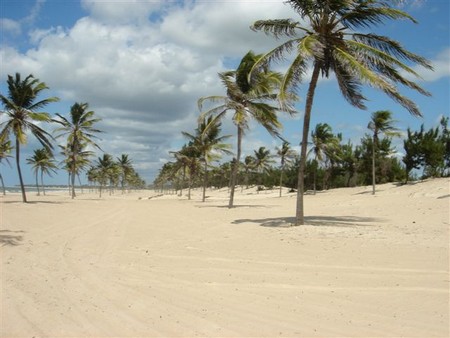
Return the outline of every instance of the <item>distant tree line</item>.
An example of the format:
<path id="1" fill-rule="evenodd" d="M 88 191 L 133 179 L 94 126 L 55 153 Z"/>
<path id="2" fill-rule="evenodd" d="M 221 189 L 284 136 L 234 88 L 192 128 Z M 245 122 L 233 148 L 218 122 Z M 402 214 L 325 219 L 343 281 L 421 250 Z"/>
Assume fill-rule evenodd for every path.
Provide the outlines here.
<path id="1" fill-rule="evenodd" d="M 374 113 L 368 125 L 368 131 L 357 145 L 344 140 L 341 133 L 334 134 L 331 126 L 326 123 L 318 123 L 311 133 L 305 173 L 305 188 L 314 194 L 318 190 L 325 190 L 333 188 L 360 186 L 393 182 L 402 182 L 433 177 L 450 177 L 450 132 L 448 126 L 449 117 L 442 117 L 438 126 L 425 130 L 423 124 L 418 131 L 407 130 L 407 134 L 403 141 L 403 149 L 399 151 L 393 146 L 393 137 L 400 137 L 401 133 L 393 125 L 390 112 L 380 111 Z M 214 165 L 211 161 L 205 165 L 205 153 L 201 153 L 196 147 L 198 143 L 191 134 L 191 141 L 179 151 L 173 153 L 174 160 L 164 164 L 154 182 L 155 187 L 160 190 L 172 191 L 182 195 L 184 190 L 190 199 L 190 188 L 231 188 L 231 179 L 235 159 Z M 286 187 L 295 190 L 298 184 L 298 168 L 300 161 L 299 155 L 291 149 L 290 144 L 284 141 L 281 146 L 271 150 L 264 147 L 254 150 L 253 154 L 245 156 L 239 163 L 236 183 L 243 189 L 256 186 L 258 190 Z M 213 145 L 216 140 L 222 150 L 228 148 L 222 142 L 226 137 L 219 137 L 220 123 L 215 126 L 216 131 L 208 141 Z M 210 147 L 207 153 L 214 154 L 217 163 L 220 155 Z M 195 135 L 202 135 L 201 130 L 197 130 Z M 399 157 L 399 152 L 405 153 Z"/>

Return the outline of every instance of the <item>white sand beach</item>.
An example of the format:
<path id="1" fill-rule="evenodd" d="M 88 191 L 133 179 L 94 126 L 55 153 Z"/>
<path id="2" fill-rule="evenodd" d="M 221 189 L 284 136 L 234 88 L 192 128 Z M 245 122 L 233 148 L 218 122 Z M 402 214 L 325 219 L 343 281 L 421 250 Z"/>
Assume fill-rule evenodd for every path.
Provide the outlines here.
<path id="1" fill-rule="evenodd" d="M 449 337 L 449 244 L 450 180 L 446 178 L 401 185 L 389 184 L 379 185 L 376 196 L 371 195 L 371 187 L 337 189 L 306 196 L 306 226 L 290 227 L 295 211 L 295 193 L 278 198 L 278 190 L 256 193 L 254 189 L 236 191 L 235 208 L 227 209 L 227 189 L 207 192 L 208 200 L 202 204 L 199 191 L 195 191 L 191 201 L 171 194 L 148 199 L 157 194 L 153 191 L 106 195 L 100 200 L 97 194 L 85 192 L 73 200 L 64 192 L 49 192 L 47 196 L 27 195 L 31 203 L 23 204 L 19 193 L 0 197 L 1 312 L 0 337 L 394 337 Z"/>

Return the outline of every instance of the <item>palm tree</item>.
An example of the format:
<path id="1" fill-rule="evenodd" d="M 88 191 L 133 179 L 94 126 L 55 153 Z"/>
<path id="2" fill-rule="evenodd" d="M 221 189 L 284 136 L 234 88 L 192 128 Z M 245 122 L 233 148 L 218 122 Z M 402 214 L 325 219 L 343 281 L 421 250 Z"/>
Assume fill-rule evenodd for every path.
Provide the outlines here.
<path id="1" fill-rule="evenodd" d="M 93 126 L 102 119 L 94 117 L 94 111 L 88 111 L 88 103 L 75 103 L 70 110 L 70 120 L 60 114 L 56 114 L 60 120 L 53 120 L 63 126 L 55 130 L 56 133 L 60 132 L 60 134 L 56 137 L 67 136 L 67 147 L 71 149 L 69 153 L 70 159 L 69 161 L 70 165 L 68 168 L 71 176 L 72 195 L 72 199 L 76 197 L 75 190 L 75 176 L 79 173 L 80 169 L 77 165 L 81 163 L 77 160 L 84 147 L 89 145 L 101 149 L 92 139 L 98 137 L 94 134 L 102 132 Z"/>
<path id="2" fill-rule="evenodd" d="M 320 162 L 325 162 L 325 160 L 330 159 L 336 158 L 336 153 L 339 149 L 339 140 L 333 133 L 331 127 L 326 123 L 320 123 L 316 125 L 315 130 L 311 132 L 312 142 L 312 147 L 310 152 L 314 153 L 314 159 L 317 164 L 316 169 L 313 176 L 313 183 L 314 195 L 316 192 L 316 183 L 317 169 Z"/>
<path id="3" fill-rule="evenodd" d="M 219 135 L 221 131 L 221 122 L 215 119 L 211 116 L 200 120 L 194 136 L 186 132 L 182 132 L 183 135 L 189 139 L 193 147 L 201 154 L 200 159 L 203 163 L 203 183 L 202 202 L 205 202 L 206 196 L 206 189 L 208 177 L 208 166 L 210 162 L 220 159 L 220 153 L 231 154 L 229 150 L 230 145 L 222 142 L 231 136 L 230 135 L 220 136 Z"/>
<path id="4" fill-rule="evenodd" d="M 41 148 L 43 149 L 38 149 L 34 150 L 33 156 L 27 159 L 27 163 L 31 165 L 35 173 L 36 181 L 37 194 L 39 197 L 40 193 L 38 179 L 38 174 L 40 170 L 41 176 L 41 187 L 45 196 L 45 191 L 43 179 L 43 174 L 47 174 L 51 176 L 51 172 L 56 173 L 57 165 L 56 167 L 55 161 L 52 154 L 48 152 L 45 148 Z"/>
<path id="5" fill-rule="evenodd" d="M 122 193 L 123 194 L 124 193 L 125 185 L 133 170 L 132 163 L 127 154 L 122 154 L 121 157 L 117 158 L 117 163 L 120 170 L 120 182 Z"/>
<path id="6" fill-rule="evenodd" d="M 59 146 L 61 150 L 61 154 L 64 156 L 63 165 L 62 169 L 65 169 L 68 173 L 68 179 L 69 193 L 73 199 L 73 194 L 75 177 L 77 176 L 80 183 L 80 173 L 87 168 L 90 164 L 89 158 L 95 154 L 91 151 L 85 150 L 88 144 L 81 144 L 75 149 L 74 144 L 68 144 L 65 146 Z M 77 154 L 73 154 L 76 150 Z"/>
<path id="7" fill-rule="evenodd" d="M 281 108 L 269 104 L 277 100 L 277 89 L 280 83 L 281 77 L 279 73 L 269 71 L 268 68 L 261 68 L 255 71 L 250 78 L 250 71 L 255 63 L 262 55 L 256 55 L 250 51 L 243 57 L 237 70 L 220 73 L 219 76 L 227 91 L 227 96 L 212 96 L 200 98 L 198 102 L 200 111 L 205 101 L 213 102 L 220 102 L 221 104 L 201 114 L 201 118 L 208 116 L 215 115 L 217 119 L 221 119 L 229 110 L 234 112 L 232 119 L 237 129 L 237 148 L 236 157 L 232 171 L 230 186 L 230 193 L 229 208 L 233 208 L 234 198 L 234 194 L 241 154 L 241 150 L 242 138 L 245 131 L 249 126 L 250 119 L 254 119 L 266 129 L 271 135 L 276 136 L 281 125 L 278 120 L 277 113 Z M 287 104 L 284 110 L 293 112 Z"/>
<path id="8" fill-rule="evenodd" d="M 8 140 L 9 141 L 4 141 L 0 139 L 0 166 L 3 159 L 9 164 L 9 162 L 8 158 L 11 157 L 10 154 L 12 150 L 11 142 Z M 2 185 L 3 195 L 6 195 L 5 185 L 4 184 L 3 177 L 0 171 L 0 180 Z"/>
<path id="9" fill-rule="evenodd" d="M 106 185 L 110 179 L 111 175 L 111 171 L 114 163 L 113 160 L 112 156 L 108 154 L 103 154 L 103 157 L 99 157 L 97 161 L 97 167 L 96 165 L 97 173 L 97 178 L 99 182 L 100 186 L 99 195 L 100 199 L 102 196 L 102 188 L 106 186 Z"/>
<path id="10" fill-rule="evenodd" d="M 27 202 L 25 189 L 20 166 L 20 146 L 27 144 L 27 132 L 30 131 L 47 150 L 53 149 L 51 142 L 52 136 L 47 132 L 37 125 L 41 122 L 47 123 L 52 121 L 49 114 L 45 112 L 37 112 L 51 102 L 56 102 L 60 99 L 53 97 L 41 100 L 36 102 L 38 96 L 43 90 L 48 89 L 47 85 L 35 78 L 31 74 L 22 80 L 20 74 L 16 72 L 15 76 L 8 75 L 7 86 L 8 84 L 8 98 L 0 93 L 0 98 L 5 109 L 2 113 L 8 116 L 5 121 L 0 124 L 0 140 L 8 140 L 11 133 L 15 136 L 16 163 L 22 195 L 23 203 Z"/>
<path id="11" fill-rule="evenodd" d="M 249 178 L 250 172 L 254 167 L 255 163 L 255 159 L 253 156 L 249 155 L 245 157 L 244 160 L 243 166 L 245 174 L 245 183 L 247 190 L 249 186 Z M 243 190 L 244 185 L 242 185 L 241 193 Z"/>
<path id="12" fill-rule="evenodd" d="M 372 31 L 374 26 L 381 24 L 387 19 L 407 19 L 416 22 L 409 14 L 392 7 L 392 2 L 381 0 L 356 1 L 352 0 L 287 0 L 287 2 L 301 18 L 302 23 L 290 19 L 262 20 L 253 23 L 252 30 L 261 30 L 278 38 L 287 37 L 286 41 L 279 46 L 265 54 L 253 67 L 255 71 L 273 60 L 282 59 L 287 52 L 296 51 L 294 59 L 287 69 L 280 88 L 281 100 L 288 93 L 295 91 L 304 78 L 309 65 L 312 63 L 312 72 L 306 97 L 301 147 L 301 155 L 298 173 L 298 186 L 295 225 L 304 224 L 304 206 L 303 201 L 305 168 L 311 113 L 316 88 L 320 75 L 327 78 L 333 71 L 343 97 L 352 105 L 361 109 L 366 109 L 365 103 L 366 99 L 362 94 L 362 86 L 366 84 L 382 91 L 406 108 L 412 115 L 422 115 L 415 103 L 400 94 L 396 86 L 400 84 L 426 95 L 431 95 L 415 83 L 402 76 L 402 72 L 416 76 L 419 75 L 410 67 L 401 62 L 406 61 L 432 69 L 430 63 L 422 57 L 406 50 L 397 42 L 387 37 L 374 34 L 357 32 L 356 30 L 362 28 L 366 31 Z"/>
<path id="13" fill-rule="evenodd" d="M 283 141 L 281 148 L 276 147 L 276 150 L 277 154 L 280 158 L 280 170 L 279 197 L 283 196 L 282 195 L 283 177 L 285 166 L 288 163 L 295 157 L 295 153 L 290 147 L 290 146 L 289 142 L 285 141 Z"/>
<path id="14" fill-rule="evenodd" d="M 376 167 L 375 162 L 376 154 L 379 143 L 379 138 L 380 134 L 390 137 L 396 136 L 400 136 L 399 131 L 393 126 L 394 120 L 392 120 L 392 113 L 389 111 L 377 111 L 372 113 L 371 120 L 368 125 L 368 129 L 369 129 L 373 132 L 372 139 L 372 194 L 375 194 L 376 190 Z"/>
<path id="15" fill-rule="evenodd" d="M 270 150 L 265 148 L 266 147 L 261 147 L 256 151 L 254 151 L 254 159 L 255 157 L 254 167 L 260 174 L 260 183 L 262 186 L 262 182 L 263 174 L 269 170 L 270 166 L 274 161 L 270 153 Z M 258 187 L 258 192 L 259 194 L 260 187 Z"/>

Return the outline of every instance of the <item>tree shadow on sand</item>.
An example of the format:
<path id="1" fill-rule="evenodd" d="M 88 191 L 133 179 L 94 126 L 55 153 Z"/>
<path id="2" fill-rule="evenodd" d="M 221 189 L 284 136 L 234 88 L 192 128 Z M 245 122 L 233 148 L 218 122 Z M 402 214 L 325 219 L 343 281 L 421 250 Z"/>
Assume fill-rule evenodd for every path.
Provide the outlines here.
<path id="1" fill-rule="evenodd" d="M 382 220 L 370 217 L 348 216 L 309 216 L 305 218 L 305 224 L 312 226 L 320 226 L 343 227 L 362 227 L 373 226 L 373 224 L 366 224 L 369 223 L 378 222 Z M 255 223 L 260 226 L 267 227 L 291 227 L 295 222 L 295 217 L 281 217 L 277 218 L 249 219 L 239 219 L 232 222 L 232 224 L 251 223 Z"/>
<path id="2" fill-rule="evenodd" d="M 22 233 L 25 231 L 16 231 L 4 230 L 0 230 L 0 246 L 16 246 L 20 245 L 23 240 L 23 236 L 21 235 L 16 235 L 13 233 Z"/>
<path id="3" fill-rule="evenodd" d="M 31 204 L 29 205 L 36 204 L 64 204 L 68 202 L 60 201 L 28 201 L 25 203 L 22 201 L 3 201 L 0 203 L 5 204 Z"/>
<path id="4" fill-rule="evenodd" d="M 239 204 L 235 205 L 232 205 L 234 206 L 230 209 L 243 208 L 269 208 L 274 207 L 273 205 L 269 205 L 265 204 L 266 205 L 248 204 Z M 227 205 L 198 205 L 195 207 L 202 208 L 218 208 L 229 209 L 229 206 Z"/>

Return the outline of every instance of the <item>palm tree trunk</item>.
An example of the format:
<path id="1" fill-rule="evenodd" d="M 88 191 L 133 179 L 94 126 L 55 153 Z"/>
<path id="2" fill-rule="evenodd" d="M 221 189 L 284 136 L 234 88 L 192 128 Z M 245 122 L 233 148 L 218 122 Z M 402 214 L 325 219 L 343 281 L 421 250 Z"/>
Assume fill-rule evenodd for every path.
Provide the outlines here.
<path id="1" fill-rule="evenodd" d="M 36 168 L 35 180 L 36 180 L 37 196 L 40 196 L 40 193 L 38 179 L 38 168 Z"/>
<path id="2" fill-rule="evenodd" d="M 3 195 L 6 195 L 6 192 L 4 183 L 3 178 L 0 172 L 0 180 L 2 185 Z"/>
<path id="3" fill-rule="evenodd" d="M 296 214 L 295 226 L 304 225 L 304 202 L 303 198 L 304 194 L 304 176 L 306 163 L 307 147 L 310 123 L 311 113 L 314 97 L 315 90 L 318 80 L 320 72 L 319 66 L 315 63 L 313 72 L 307 93 L 307 97 L 305 107 L 305 113 L 303 127 L 303 133 L 302 138 L 300 160 L 298 174 L 298 188 L 297 193 Z"/>
<path id="4" fill-rule="evenodd" d="M 318 167 L 317 165 L 314 169 L 313 178 L 313 194 L 316 195 L 316 185 L 317 175 Z"/>
<path id="5" fill-rule="evenodd" d="M 75 191 L 75 178 L 76 174 L 74 169 L 76 168 L 74 168 L 72 169 L 71 178 L 71 184 L 72 186 L 71 187 L 72 189 L 71 196 L 73 200 L 76 196 Z"/>
<path id="6" fill-rule="evenodd" d="M 283 177 L 284 166 L 282 163 L 281 168 L 280 176 L 279 193 L 279 197 L 283 196 L 282 195 L 282 191 Z"/>
<path id="7" fill-rule="evenodd" d="M 372 193 L 374 196 L 376 191 L 376 187 L 375 176 L 376 176 L 375 169 L 375 145 L 376 139 L 375 135 L 374 135 L 372 147 Z"/>
<path id="8" fill-rule="evenodd" d="M 41 169 L 41 185 L 43 193 L 43 195 L 47 195 L 45 193 L 45 189 L 43 179 L 43 172 Z"/>
<path id="9" fill-rule="evenodd" d="M 24 203 L 27 203 L 27 201 L 25 189 L 22 176 L 20 165 L 20 143 L 18 138 L 16 136 L 16 162 L 19 179 L 20 187 L 21 185 L 22 198 Z"/>
<path id="10" fill-rule="evenodd" d="M 237 128 L 237 149 L 236 160 L 234 164 L 231 177 L 230 188 L 230 193 L 229 208 L 233 208 L 234 198 L 235 186 L 236 182 L 238 169 L 240 160 L 241 152 L 242 133 L 242 129 L 240 125 L 238 125 Z"/>
<path id="11" fill-rule="evenodd" d="M 205 156 L 205 161 L 204 172 L 203 189 L 202 198 L 202 202 L 205 202 L 206 196 L 206 191 L 207 181 L 208 175 L 207 168 L 206 153 Z"/>

